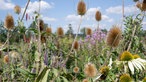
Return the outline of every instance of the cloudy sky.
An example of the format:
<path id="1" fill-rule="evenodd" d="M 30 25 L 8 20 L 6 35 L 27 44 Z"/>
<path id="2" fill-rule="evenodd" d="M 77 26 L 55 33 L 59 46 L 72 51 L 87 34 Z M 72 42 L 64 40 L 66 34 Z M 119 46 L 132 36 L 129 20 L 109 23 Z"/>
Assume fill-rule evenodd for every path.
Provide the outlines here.
<path id="1" fill-rule="evenodd" d="M 68 28 L 68 24 L 72 24 L 74 30 L 76 31 L 79 23 L 80 18 L 81 17 L 77 15 L 77 12 L 76 7 L 79 0 L 42 0 L 41 3 L 41 17 L 44 21 L 46 23 L 50 26 L 50 24 L 54 32 L 55 30 L 56 32 L 56 28 L 60 26 L 64 28 L 66 31 Z M 83 18 L 83 22 L 81 26 L 82 27 L 90 27 L 94 30 L 97 26 L 97 22 L 95 19 L 95 14 L 96 10 L 100 10 L 102 14 L 102 20 L 100 23 L 100 28 L 103 28 L 110 29 L 112 25 L 118 24 L 119 25 L 121 24 L 122 14 L 122 0 L 84 0 L 87 6 L 87 12 L 85 16 Z M 27 2 L 27 0 L 0 0 L 0 21 L 4 21 L 6 15 L 9 14 L 11 14 L 15 17 L 15 23 L 17 19 L 22 16 L 22 12 L 18 17 L 18 15 L 14 13 L 13 9 L 15 5 L 19 5 L 22 9 L 23 12 L 25 6 Z M 33 12 L 36 11 L 38 11 L 38 1 L 40 0 L 31 0 L 31 1 L 26 12 L 27 12 L 30 17 L 30 19 L 26 21 L 25 17 L 24 19 L 25 25 L 28 27 L 31 22 L 33 21 L 32 17 L 34 16 Z M 125 14 L 126 16 L 130 15 L 134 15 L 140 13 L 140 9 L 139 11 L 135 6 L 135 2 L 134 4 L 133 0 L 125 0 Z M 146 24 L 146 22 L 143 23 Z M 144 29 L 146 28 L 145 26 Z"/>

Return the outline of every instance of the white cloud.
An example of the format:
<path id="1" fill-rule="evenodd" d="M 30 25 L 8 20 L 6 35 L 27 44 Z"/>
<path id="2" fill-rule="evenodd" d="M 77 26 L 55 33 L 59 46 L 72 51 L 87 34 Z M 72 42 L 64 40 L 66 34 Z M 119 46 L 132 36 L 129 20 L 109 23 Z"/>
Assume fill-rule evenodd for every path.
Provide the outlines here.
<path id="1" fill-rule="evenodd" d="M 117 6 L 113 7 L 110 7 L 107 9 L 106 10 L 107 13 L 120 14 L 122 13 L 122 6 Z M 124 9 L 124 13 L 132 13 L 137 11 L 137 10 L 134 6 L 128 5 L 130 6 L 125 6 Z"/>
<path id="2" fill-rule="evenodd" d="M 14 4 L 10 2 L 10 0 L 5 1 L 7 0 L 0 0 L 0 7 L 1 5 L 0 10 L 6 10 L 13 9 L 15 5 Z"/>
<path id="3" fill-rule="evenodd" d="M 43 20 L 46 21 L 53 22 L 58 20 L 56 18 L 46 17 L 42 17 Z"/>
<path id="4" fill-rule="evenodd" d="M 27 13 L 31 14 L 32 13 L 35 11 L 38 11 L 39 9 L 39 2 L 37 1 L 33 1 L 35 2 L 30 2 L 27 10 Z M 41 9 L 39 10 L 44 11 L 48 9 L 52 8 L 53 5 L 48 3 L 49 2 L 43 1 L 40 2 L 41 8 Z M 24 11 L 24 7 L 22 10 Z"/>
<path id="5" fill-rule="evenodd" d="M 78 23 L 81 17 L 79 15 L 71 14 L 72 15 L 68 15 L 65 20 L 73 24 Z"/>

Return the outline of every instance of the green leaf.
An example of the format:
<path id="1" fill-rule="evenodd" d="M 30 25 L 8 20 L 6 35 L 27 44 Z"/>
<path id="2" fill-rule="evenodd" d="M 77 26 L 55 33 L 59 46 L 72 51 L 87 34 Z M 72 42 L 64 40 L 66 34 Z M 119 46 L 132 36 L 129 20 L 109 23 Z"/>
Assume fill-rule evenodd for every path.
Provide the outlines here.
<path id="1" fill-rule="evenodd" d="M 63 80 L 63 82 L 69 82 L 65 77 L 61 76 L 60 76 Z"/>
<path id="2" fill-rule="evenodd" d="M 53 71 L 53 72 L 56 78 L 58 75 L 58 70 L 54 68 Z"/>
<path id="3" fill-rule="evenodd" d="M 32 73 L 27 70 L 20 68 L 15 69 L 20 72 L 27 77 L 28 77 L 32 78 L 36 76 L 36 74 Z"/>
<path id="4" fill-rule="evenodd" d="M 48 75 L 50 70 L 49 68 L 46 72 L 45 76 L 43 77 L 42 82 L 47 82 L 48 78 Z"/>
<path id="5" fill-rule="evenodd" d="M 48 79 L 46 78 L 50 70 L 48 67 L 44 67 L 44 69 L 42 71 L 37 77 L 35 81 L 36 82 L 44 82 L 42 80 L 46 81 L 44 80 Z"/>

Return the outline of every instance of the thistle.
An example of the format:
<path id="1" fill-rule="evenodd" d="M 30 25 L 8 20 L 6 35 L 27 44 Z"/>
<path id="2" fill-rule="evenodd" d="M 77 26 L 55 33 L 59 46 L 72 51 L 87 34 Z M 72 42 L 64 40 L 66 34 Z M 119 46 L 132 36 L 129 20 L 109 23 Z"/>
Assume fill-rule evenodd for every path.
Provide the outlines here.
<path id="1" fill-rule="evenodd" d="M 88 77 L 93 77 L 97 74 L 97 70 L 94 64 L 90 63 L 89 63 L 85 65 L 84 72 Z"/>
<path id="2" fill-rule="evenodd" d="M 96 21 L 101 21 L 102 18 L 101 13 L 100 11 L 96 11 L 95 17 Z"/>
<path id="3" fill-rule="evenodd" d="M 92 29 L 88 28 L 86 28 L 86 35 L 91 35 L 92 33 Z"/>
<path id="4" fill-rule="evenodd" d="M 122 35 L 122 31 L 121 30 L 118 26 L 114 25 L 110 30 L 108 33 L 107 38 L 107 42 L 106 40 L 107 44 L 108 45 L 112 47 L 117 47 L 120 41 Z"/>
<path id="5" fill-rule="evenodd" d="M 120 78 L 119 82 L 132 82 L 132 79 L 129 74 L 124 74 L 120 76 Z"/>
<path id="6" fill-rule="evenodd" d="M 62 27 L 59 27 L 57 30 L 57 35 L 60 37 L 64 35 L 64 31 L 63 31 Z"/>
<path id="7" fill-rule="evenodd" d="M 78 15 L 82 15 L 81 16 L 85 14 L 86 12 L 86 6 L 85 2 L 81 0 L 81 2 L 80 0 L 77 7 Z"/>
<path id="8" fill-rule="evenodd" d="M 8 14 L 5 19 L 5 23 L 4 24 L 6 29 L 10 30 L 14 28 L 14 21 L 13 17 L 9 14 Z"/>
<path id="9" fill-rule="evenodd" d="M 79 71 L 79 67 L 74 67 L 73 70 L 74 73 L 78 73 Z"/>
<path id="10" fill-rule="evenodd" d="M 14 10 L 16 14 L 20 14 L 21 10 L 20 6 L 16 5 L 14 8 Z"/>

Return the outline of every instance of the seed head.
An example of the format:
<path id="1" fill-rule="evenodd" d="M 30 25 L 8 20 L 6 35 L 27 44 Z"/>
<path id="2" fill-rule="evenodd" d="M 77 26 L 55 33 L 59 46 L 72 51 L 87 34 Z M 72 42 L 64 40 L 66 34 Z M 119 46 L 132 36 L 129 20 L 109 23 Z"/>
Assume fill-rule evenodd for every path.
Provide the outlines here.
<path id="1" fill-rule="evenodd" d="M 14 8 L 14 10 L 16 14 L 20 14 L 21 10 L 20 6 L 16 5 Z"/>
<path id="2" fill-rule="evenodd" d="M 100 11 L 96 11 L 95 17 L 96 21 L 101 21 L 102 18 L 101 13 Z"/>
<path id="3" fill-rule="evenodd" d="M 90 63 L 89 63 L 85 65 L 84 72 L 88 77 L 93 77 L 97 74 L 97 70 L 94 64 Z"/>
<path id="4" fill-rule="evenodd" d="M 78 51 L 79 45 L 78 41 L 75 41 L 73 45 L 73 47 L 76 51 L 77 49 Z"/>
<path id="5" fill-rule="evenodd" d="M 132 82 L 132 80 L 129 74 L 124 74 L 120 76 L 120 78 L 119 82 Z"/>
<path id="6" fill-rule="evenodd" d="M 107 38 L 107 45 L 111 46 L 112 47 L 117 47 L 120 41 L 122 34 L 122 33 L 121 29 L 117 26 L 113 26 L 108 33 Z"/>
<path id="7" fill-rule="evenodd" d="M 63 31 L 62 27 L 59 27 L 57 30 L 57 35 L 60 37 L 64 35 L 64 31 Z"/>
<path id="8" fill-rule="evenodd" d="M 102 74 L 106 74 L 107 75 L 109 71 L 109 67 L 107 66 L 103 66 L 102 68 L 101 66 L 100 73 Z"/>
<path id="9" fill-rule="evenodd" d="M 85 2 L 81 0 L 82 1 L 79 1 L 77 8 L 78 12 L 78 15 L 82 15 L 81 16 L 85 14 L 86 12 L 86 6 Z"/>
<path id="10" fill-rule="evenodd" d="M 133 55 L 129 52 L 127 51 L 125 51 L 121 54 L 120 59 L 122 61 L 129 61 L 133 59 Z"/>
<path id="11" fill-rule="evenodd" d="M 88 82 L 88 79 L 83 79 L 83 81 L 81 82 Z"/>
<path id="12" fill-rule="evenodd" d="M 136 54 L 134 55 L 133 56 L 134 59 L 140 58 L 141 57 L 137 54 Z"/>
<path id="13" fill-rule="evenodd" d="M 136 7 L 140 9 L 141 9 L 142 5 L 138 0 L 136 3 Z"/>
<path id="14" fill-rule="evenodd" d="M 42 43 L 46 43 L 46 37 L 43 35 L 41 35 L 41 41 Z"/>
<path id="15" fill-rule="evenodd" d="M 52 29 L 49 27 L 45 29 L 47 30 L 46 31 L 47 35 L 50 35 L 52 33 Z"/>
<path id="16" fill-rule="evenodd" d="M 142 82 L 146 82 L 146 77 L 144 78 L 143 78 Z"/>
<path id="17" fill-rule="evenodd" d="M 40 31 L 43 31 L 44 29 L 44 22 L 45 21 L 41 20 L 39 22 Z"/>
<path id="18" fill-rule="evenodd" d="M 88 28 L 86 28 L 86 35 L 91 35 L 92 33 L 92 29 Z"/>
<path id="19" fill-rule="evenodd" d="M 4 63 L 8 63 L 9 62 L 9 58 L 8 55 L 5 55 L 4 58 Z"/>
<path id="20" fill-rule="evenodd" d="M 74 67 L 73 71 L 74 73 L 78 73 L 79 71 L 79 67 Z"/>
<path id="21" fill-rule="evenodd" d="M 142 11 L 146 11 L 146 3 L 142 3 L 141 11 L 142 9 Z"/>
<path id="22" fill-rule="evenodd" d="M 8 14 L 5 19 L 5 23 L 4 24 L 6 29 L 10 30 L 13 29 L 14 25 L 14 21 L 13 17 L 9 14 Z"/>

